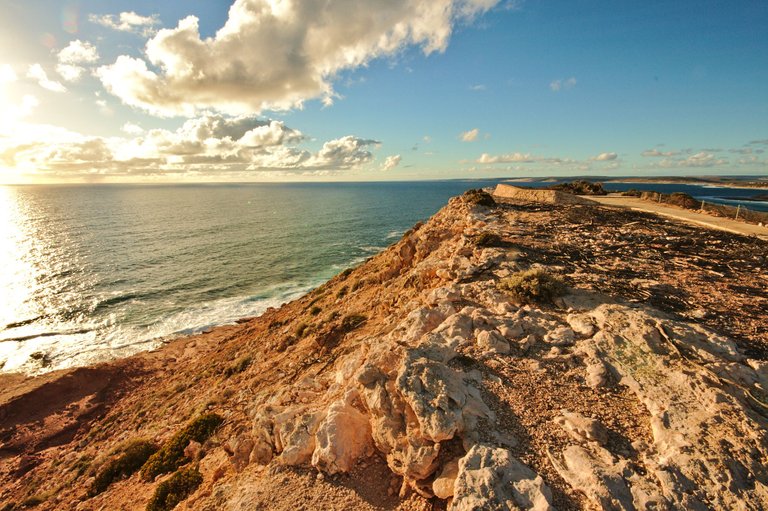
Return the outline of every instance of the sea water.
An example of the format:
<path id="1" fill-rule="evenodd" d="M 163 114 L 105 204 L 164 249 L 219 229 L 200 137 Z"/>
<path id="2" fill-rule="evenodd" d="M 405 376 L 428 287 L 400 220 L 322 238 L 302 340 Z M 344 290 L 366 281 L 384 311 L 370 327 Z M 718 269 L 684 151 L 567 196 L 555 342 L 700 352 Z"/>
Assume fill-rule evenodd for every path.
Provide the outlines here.
<path id="1" fill-rule="evenodd" d="M 452 197 L 472 188 L 490 185 L 485 181 L 443 181 L 437 182 L 387 183 L 18 186 L 0 187 L 0 363 L 2 370 L 34 372 L 85 364 L 131 354 L 157 345 L 161 340 L 254 315 L 304 294 L 349 266 L 354 266 L 393 243 L 416 222 L 430 217 Z"/>
<path id="2" fill-rule="evenodd" d="M 432 215 L 452 197 L 468 189 L 495 185 L 496 181 L 447 181 L 390 183 L 13 186 L 0 187 L 0 371 L 23 371 L 32 373 L 102 361 L 157 346 L 163 340 L 252 316 L 304 294 L 344 269 L 356 265 L 398 240 L 413 224 Z M 643 184 L 662 191 L 688 191 L 697 196 L 747 193 L 728 189 Z M 613 188 L 642 186 L 611 184 Z"/>

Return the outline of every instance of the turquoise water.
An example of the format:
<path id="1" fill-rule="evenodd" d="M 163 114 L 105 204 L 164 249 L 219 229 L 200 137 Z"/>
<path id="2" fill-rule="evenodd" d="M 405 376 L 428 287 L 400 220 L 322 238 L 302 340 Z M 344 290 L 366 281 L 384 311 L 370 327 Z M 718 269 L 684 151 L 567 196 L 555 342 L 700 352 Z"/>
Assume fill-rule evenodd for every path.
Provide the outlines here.
<path id="1" fill-rule="evenodd" d="M 394 242 L 417 221 L 428 218 L 452 197 L 472 187 L 487 186 L 488 182 L 446 181 L 439 182 L 354 184 L 120 185 L 0 187 L 0 267 L 0 363 L 5 371 L 37 371 L 83 364 L 129 354 L 156 345 L 159 338 L 197 331 L 261 312 L 307 292 L 347 267 L 355 265 Z"/>
<path id="2" fill-rule="evenodd" d="M 157 345 L 161 338 L 193 332 L 260 313 L 309 291 L 348 266 L 356 265 L 395 241 L 417 221 L 427 219 L 451 198 L 469 189 L 496 184 L 487 180 L 396 183 L 151 185 L 0 186 L 0 370 L 34 372 L 77 365 L 126 355 Z M 683 188 L 697 196 L 743 193 L 729 189 L 687 189 L 685 185 L 646 185 L 666 192 Z"/>

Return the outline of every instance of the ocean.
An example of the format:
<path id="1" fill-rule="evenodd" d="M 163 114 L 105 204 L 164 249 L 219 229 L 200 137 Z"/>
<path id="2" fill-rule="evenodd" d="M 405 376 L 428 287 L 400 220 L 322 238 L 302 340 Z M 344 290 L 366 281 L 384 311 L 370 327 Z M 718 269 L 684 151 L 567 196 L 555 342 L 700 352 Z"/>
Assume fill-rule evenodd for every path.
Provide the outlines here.
<path id="1" fill-rule="evenodd" d="M 92 363 L 128 355 L 159 345 L 163 340 L 252 316 L 306 293 L 346 268 L 356 265 L 398 240 L 413 224 L 432 215 L 452 197 L 472 188 L 491 186 L 497 181 L 456 181 L 377 183 L 7 186 L 0 190 L 0 371 L 34 373 Z M 731 189 L 697 189 L 700 195 L 738 197 Z M 687 185 L 645 185 L 663 191 L 674 191 Z M 641 186 L 611 184 L 612 188 Z"/>

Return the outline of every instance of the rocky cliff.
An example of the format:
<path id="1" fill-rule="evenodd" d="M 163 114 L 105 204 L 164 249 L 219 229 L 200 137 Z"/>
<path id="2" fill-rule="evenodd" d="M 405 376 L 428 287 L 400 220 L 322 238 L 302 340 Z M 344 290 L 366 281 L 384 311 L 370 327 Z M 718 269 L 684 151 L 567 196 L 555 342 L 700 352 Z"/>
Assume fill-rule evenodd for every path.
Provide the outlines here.
<path id="1" fill-rule="evenodd" d="M 292 509 L 449 509 L 453 510 L 562 509 L 768 509 L 768 358 L 765 242 L 676 224 L 649 215 L 615 211 L 587 204 L 496 203 L 488 194 L 475 192 L 455 199 L 423 225 L 417 225 L 391 247 L 298 300 L 254 318 L 198 336 L 180 339 L 157 351 L 95 367 L 72 370 L 35 379 L 6 379 L 0 398 L 0 509 Z"/>

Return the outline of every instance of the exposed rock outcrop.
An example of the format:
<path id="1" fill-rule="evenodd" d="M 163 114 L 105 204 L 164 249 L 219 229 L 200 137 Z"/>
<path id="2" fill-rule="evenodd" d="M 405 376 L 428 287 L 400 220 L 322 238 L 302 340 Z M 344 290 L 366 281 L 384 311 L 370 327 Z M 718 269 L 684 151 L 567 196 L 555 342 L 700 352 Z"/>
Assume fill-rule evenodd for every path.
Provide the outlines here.
<path id="1" fill-rule="evenodd" d="M 151 375 L 134 392 L 103 403 L 102 421 L 72 433 L 73 441 L 53 447 L 39 442 L 23 452 L 0 451 L 3 487 L 0 500 L 16 503 L 41 492 L 40 509 L 144 508 L 151 483 L 132 475 L 93 498 L 83 497 L 87 478 L 109 460 L 115 444 L 137 436 L 161 440 L 169 438 L 195 409 L 214 409 L 227 420 L 208 442 L 185 446 L 189 462 L 196 463 L 204 481 L 180 509 L 295 509 L 301 506 L 330 509 L 360 508 L 417 509 L 429 499 L 442 499 L 450 510 L 575 509 L 768 509 L 767 362 L 745 354 L 744 342 L 681 317 L 582 286 L 569 288 L 550 304 L 514 305 L 497 281 L 536 264 L 540 252 L 525 253 L 527 231 L 520 228 L 528 213 L 512 206 L 492 207 L 488 196 L 456 198 L 428 222 L 407 232 L 401 241 L 353 271 L 345 273 L 301 299 L 218 335 L 181 340 L 158 352 L 132 358 L 136 373 Z M 0 405 L 3 445 L 19 449 L 33 425 L 9 421 L 3 410 L 17 409 L 23 396 Z M 482 233 L 494 233 L 496 246 L 478 246 Z M 246 355 L 251 364 L 232 365 Z M 58 473 L 70 474 L 65 484 Z M 562 266 L 547 269 L 562 274 Z"/>

